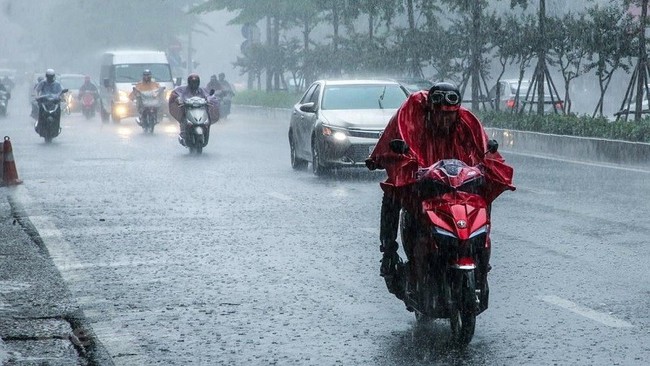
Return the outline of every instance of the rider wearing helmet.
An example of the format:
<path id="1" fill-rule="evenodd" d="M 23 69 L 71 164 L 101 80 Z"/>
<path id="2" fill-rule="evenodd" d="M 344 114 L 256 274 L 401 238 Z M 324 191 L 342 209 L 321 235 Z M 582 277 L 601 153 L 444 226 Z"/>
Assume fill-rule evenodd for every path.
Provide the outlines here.
<path id="1" fill-rule="evenodd" d="M 57 94 L 61 92 L 62 88 L 59 82 L 55 80 L 55 71 L 52 69 L 47 69 L 45 75 L 45 80 L 41 81 L 35 88 L 36 92 L 36 97 L 44 94 Z"/>
<path id="2" fill-rule="evenodd" d="M 397 198 L 397 192 L 414 182 L 414 177 L 418 167 L 427 167 L 442 159 L 455 158 L 473 166 L 481 164 L 485 170 L 486 186 L 483 195 L 489 205 L 501 192 L 504 185 L 512 189 L 512 168 L 504 164 L 504 160 L 498 152 L 488 152 L 488 137 L 480 121 L 468 110 L 461 106 L 462 99 L 459 90 L 455 85 L 445 82 L 437 82 L 427 91 L 422 91 L 411 94 L 391 119 L 366 163 L 369 170 L 386 169 L 388 177 L 381 185 L 384 195 L 382 200 L 380 224 L 380 250 L 383 254 L 380 270 L 380 274 L 385 280 L 390 292 L 400 296 L 396 281 L 397 267 L 399 261 L 397 235 L 401 205 Z M 410 148 L 403 154 L 391 151 L 389 143 L 394 139 L 403 140 Z M 409 261 L 412 255 L 412 248 L 404 248 Z M 489 265 L 486 261 L 483 271 L 486 276 Z"/>
<path id="3" fill-rule="evenodd" d="M 45 75 L 45 79 L 39 82 L 34 88 L 34 96 L 37 97 L 47 94 L 52 94 L 56 95 L 60 94 L 63 89 L 59 82 L 55 80 L 56 75 L 54 69 L 47 69 Z M 33 100 L 31 114 L 32 118 L 38 120 L 38 104 Z"/>
<path id="4" fill-rule="evenodd" d="M 134 87 L 136 89 L 142 92 L 147 91 L 151 91 L 156 90 L 160 88 L 160 84 L 154 81 L 153 80 L 151 71 L 149 69 L 145 69 L 142 74 L 142 81 L 138 82 Z M 129 95 L 130 100 L 135 100 L 135 95 L 133 91 Z"/>
<path id="5" fill-rule="evenodd" d="M 78 99 L 80 100 L 83 94 L 83 93 L 87 91 L 92 93 L 96 101 L 98 99 L 99 95 L 99 91 L 97 87 L 91 80 L 90 76 L 86 75 L 85 77 L 84 75 L 84 83 L 79 88 Z"/>
<path id="6" fill-rule="evenodd" d="M 215 92 L 218 92 L 223 88 L 217 79 L 217 75 L 213 75 L 215 74 L 211 75 L 210 80 L 206 86 L 206 90 L 210 91 L 211 90 L 215 90 Z"/>
<path id="7" fill-rule="evenodd" d="M 219 120 L 218 105 L 218 101 L 212 96 L 205 89 L 200 87 L 200 78 L 198 74 L 192 73 L 187 78 L 187 86 L 179 86 L 174 89 L 171 94 L 168 102 L 170 114 L 179 122 L 180 128 L 180 136 L 182 140 L 184 140 L 186 128 L 187 126 L 185 122 L 183 104 L 185 100 L 194 97 L 200 97 L 204 98 L 208 101 L 209 107 L 210 123 L 215 123 Z"/>

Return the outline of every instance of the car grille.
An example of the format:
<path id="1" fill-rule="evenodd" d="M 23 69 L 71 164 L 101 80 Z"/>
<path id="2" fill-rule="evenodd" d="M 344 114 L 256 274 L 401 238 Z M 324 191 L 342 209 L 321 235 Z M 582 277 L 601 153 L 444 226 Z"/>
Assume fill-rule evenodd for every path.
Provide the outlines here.
<path id="1" fill-rule="evenodd" d="M 353 163 L 361 163 L 365 161 L 369 157 L 370 153 L 370 148 L 375 145 L 361 144 L 356 144 L 350 146 L 345 153 L 345 157 Z"/>
<path id="2" fill-rule="evenodd" d="M 353 137 L 369 138 L 373 138 L 378 139 L 381 135 L 383 132 L 383 130 L 373 130 L 361 129 L 349 128 L 348 131 L 349 135 Z"/>

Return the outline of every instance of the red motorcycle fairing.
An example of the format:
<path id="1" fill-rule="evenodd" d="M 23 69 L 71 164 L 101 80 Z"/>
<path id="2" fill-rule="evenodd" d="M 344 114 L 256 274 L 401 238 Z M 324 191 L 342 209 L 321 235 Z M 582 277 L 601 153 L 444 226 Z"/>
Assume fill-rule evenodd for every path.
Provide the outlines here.
<path id="1" fill-rule="evenodd" d="M 426 212 L 431 223 L 436 227 L 449 233 L 460 240 L 467 240 L 474 236 L 489 231 L 490 222 L 487 211 L 487 205 L 484 199 L 478 195 L 459 191 L 454 193 L 446 193 L 441 196 L 426 200 L 422 202 L 422 211 Z"/>

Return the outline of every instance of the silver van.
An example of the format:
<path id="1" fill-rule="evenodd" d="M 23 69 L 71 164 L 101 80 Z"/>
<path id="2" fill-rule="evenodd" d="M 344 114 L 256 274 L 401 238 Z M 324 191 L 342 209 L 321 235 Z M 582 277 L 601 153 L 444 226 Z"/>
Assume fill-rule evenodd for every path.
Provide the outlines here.
<path id="1" fill-rule="evenodd" d="M 149 69 L 152 74 L 152 79 L 165 87 L 165 99 L 168 100 L 170 94 L 174 87 L 171 70 L 166 54 L 161 51 L 133 50 L 121 50 L 117 51 L 104 52 L 100 72 L 101 84 L 99 88 L 100 92 L 100 109 L 103 122 L 108 122 L 109 116 L 116 124 L 126 117 L 135 117 L 137 113 L 135 103 L 130 100 L 129 96 L 135 84 L 142 80 L 142 74 L 145 69 Z M 164 108 L 164 113 L 168 114 L 166 102 Z"/>

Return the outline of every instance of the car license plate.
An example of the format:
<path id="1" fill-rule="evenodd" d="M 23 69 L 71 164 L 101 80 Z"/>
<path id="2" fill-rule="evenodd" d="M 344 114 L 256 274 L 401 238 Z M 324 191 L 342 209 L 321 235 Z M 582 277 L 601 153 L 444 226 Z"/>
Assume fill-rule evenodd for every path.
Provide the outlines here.
<path id="1" fill-rule="evenodd" d="M 369 154 L 372 154 L 373 151 L 376 146 L 377 145 L 370 145 L 369 148 Z"/>

